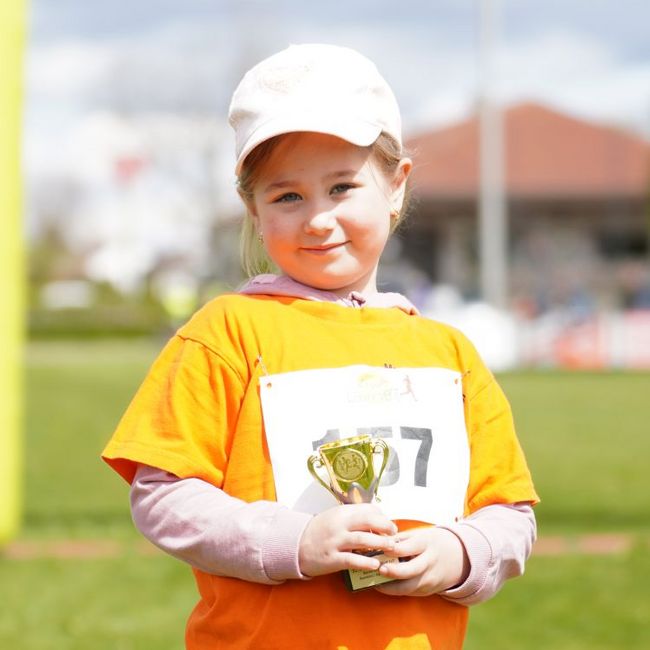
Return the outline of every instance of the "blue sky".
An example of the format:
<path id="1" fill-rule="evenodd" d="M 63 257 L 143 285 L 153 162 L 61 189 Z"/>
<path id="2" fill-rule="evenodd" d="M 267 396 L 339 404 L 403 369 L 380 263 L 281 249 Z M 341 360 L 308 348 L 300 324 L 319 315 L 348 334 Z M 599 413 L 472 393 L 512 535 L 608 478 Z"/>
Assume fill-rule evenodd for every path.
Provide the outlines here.
<path id="1" fill-rule="evenodd" d="M 237 16 L 247 15 L 253 20 L 254 13 L 275 14 L 284 19 L 286 28 L 290 29 L 292 22 L 311 21 L 331 29 L 343 23 L 352 23 L 361 27 L 389 22 L 412 29 L 429 29 L 433 32 L 444 31 L 450 36 L 462 32 L 464 23 L 473 17 L 476 3 L 472 0 L 408 0 L 398 3 L 393 0 L 352 0 L 348 2 L 312 3 L 290 0 L 186 0 L 182 3 L 175 0 L 140 0 L 133 2 L 118 0 L 108 3 L 98 1 L 82 3 L 77 0 L 32 0 L 34 36 L 40 41 L 55 40 L 83 35 L 90 38 L 112 38 L 118 35 L 145 33 L 173 23 L 232 20 Z M 560 25 L 573 31 L 589 33 L 612 44 L 633 58 L 650 56 L 650 43 L 647 32 L 650 21 L 650 6 L 646 0 L 520 0 L 500 0 L 509 30 L 525 38 Z"/>
<path id="2" fill-rule="evenodd" d="M 80 84 L 78 100 L 90 101 L 82 91 L 92 90 L 92 64 L 97 65 L 96 85 L 102 82 L 99 56 L 115 60 L 127 56 L 136 69 L 150 66 L 155 80 L 159 74 L 161 83 L 215 83 L 212 92 L 202 93 L 207 106 L 221 111 L 239 74 L 251 61 L 280 49 L 290 42 L 323 41 L 355 46 L 373 59 L 395 87 L 408 115 L 426 123 L 426 104 L 432 103 L 433 122 L 436 118 L 435 97 L 439 87 L 441 105 L 451 98 L 470 94 L 475 85 L 476 2 L 472 0 L 354 0 L 323 3 L 288 0 L 115 0 L 111 2 L 67 0 L 32 0 L 31 43 L 33 50 L 45 54 L 69 46 L 88 51 L 88 72 Z M 607 95 L 605 87 L 635 71 L 643 87 L 641 72 L 650 70 L 650 2 L 639 0 L 500 0 L 502 20 L 500 81 L 506 98 L 529 93 L 579 107 L 589 102 L 566 99 L 566 86 L 582 77 L 583 92 L 599 100 L 594 78 L 602 80 L 602 95 Z M 634 123 L 643 123 L 637 97 L 644 93 L 640 87 L 636 95 L 629 89 L 619 99 L 619 109 L 594 106 L 591 112 Z M 645 77 L 646 113 L 650 122 L 650 75 Z M 69 76 L 69 89 L 74 91 L 74 75 L 84 76 L 81 61 Z M 170 63 L 171 78 L 155 67 L 156 60 Z M 160 102 L 164 105 L 164 93 L 160 90 Z M 97 101 L 97 88 L 90 95 Z M 543 51 L 549 49 L 545 65 Z M 617 103 L 610 97 L 606 105 Z M 424 99 L 424 107 L 415 105 Z"/>

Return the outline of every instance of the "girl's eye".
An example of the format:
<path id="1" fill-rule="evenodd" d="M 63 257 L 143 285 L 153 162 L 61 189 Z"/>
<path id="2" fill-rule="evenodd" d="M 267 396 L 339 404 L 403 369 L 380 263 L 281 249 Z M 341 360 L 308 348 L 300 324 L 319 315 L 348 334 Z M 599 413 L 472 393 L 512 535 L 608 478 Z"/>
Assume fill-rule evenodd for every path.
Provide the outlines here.
<path id="1" fill-rule="evenodd" d="M 274 203 L 289 202 L 294 202 L 301 199 L 300 195 L 294 192 L 289 192 L 280 196 L 273 201 Z"/>
<path id="2" fill-rule="evenodd" d="M 349 190 L 354 188 L 354 185 L 350 183 L 341 183 L 334 186 L 331 191 L 332 194 L 340 194 L 344 193 Z"/>

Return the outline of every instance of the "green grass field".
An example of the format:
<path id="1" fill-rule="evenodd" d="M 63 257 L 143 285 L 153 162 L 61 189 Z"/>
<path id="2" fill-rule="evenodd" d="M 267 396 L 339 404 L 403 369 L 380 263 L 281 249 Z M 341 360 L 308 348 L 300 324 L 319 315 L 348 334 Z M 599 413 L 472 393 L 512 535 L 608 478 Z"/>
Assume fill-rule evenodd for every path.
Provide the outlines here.
<path id="1" fill-rule="evenodd" d="M 56 559 L 52 558 L 12 559 L 0 556 L 0 647 L 19 650 L 182 649 L 183 624 L 196 598 L 190 570 L 166 556 L 142 553 L 129 518 L 126 485 L 98 460 L 99 453 L 161 344 L 120 340 L 114 342 L 43 342 L 30 344 L 27 357 L 25 525 L 19 541 L 26 543 L 62 540 L 112 540 L 122 549 L 117 557 Z M 467 648 L 473 650 L 520 648 L 588 649 L 650 648 L 650 543 L 650 481 L 647 470 L 650 453 L 650 373 L 571 374 L 550 372 L 523 372 L 501 375 L 500 380 L 513 405 L 519 433 L 543 501 L 537 508 L 540 535 L 577 536 L 593 532 L 627 532 L 635 541 L 635 549 L 619 555 L 532 557 L 525 578 L 512 581 L 494 600 L 473 609 Z"/>

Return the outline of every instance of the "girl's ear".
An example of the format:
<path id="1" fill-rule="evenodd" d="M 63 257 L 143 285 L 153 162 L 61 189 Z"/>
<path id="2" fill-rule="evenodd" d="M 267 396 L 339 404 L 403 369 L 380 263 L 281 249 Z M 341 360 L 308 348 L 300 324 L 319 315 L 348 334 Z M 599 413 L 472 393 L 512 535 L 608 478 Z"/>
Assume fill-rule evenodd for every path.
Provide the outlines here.
<path id="1" fill-rule="evenodd" d="M 391 184 L 391 190 L 390 203 L 391 211 L 400 212 L 404 201 L 407 181 L 412 169 L 412 161 L 408 158 L 402 158 L 399 163 Z"/>

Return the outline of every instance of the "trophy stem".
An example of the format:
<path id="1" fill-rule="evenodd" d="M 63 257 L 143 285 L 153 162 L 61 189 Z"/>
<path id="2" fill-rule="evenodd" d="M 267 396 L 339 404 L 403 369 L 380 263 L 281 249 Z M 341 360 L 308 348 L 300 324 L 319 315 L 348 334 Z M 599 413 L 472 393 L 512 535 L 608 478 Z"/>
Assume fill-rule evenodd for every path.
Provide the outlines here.
<path id="1" fill-rule="evenodd" d="M 378 480 L 376 477 L 366 489 L 358 483 L 352 482 L 349 487 L 347 493 L 339 497 L 343 503 L 350 504 L 371 503 L 376 494 Z"/>

